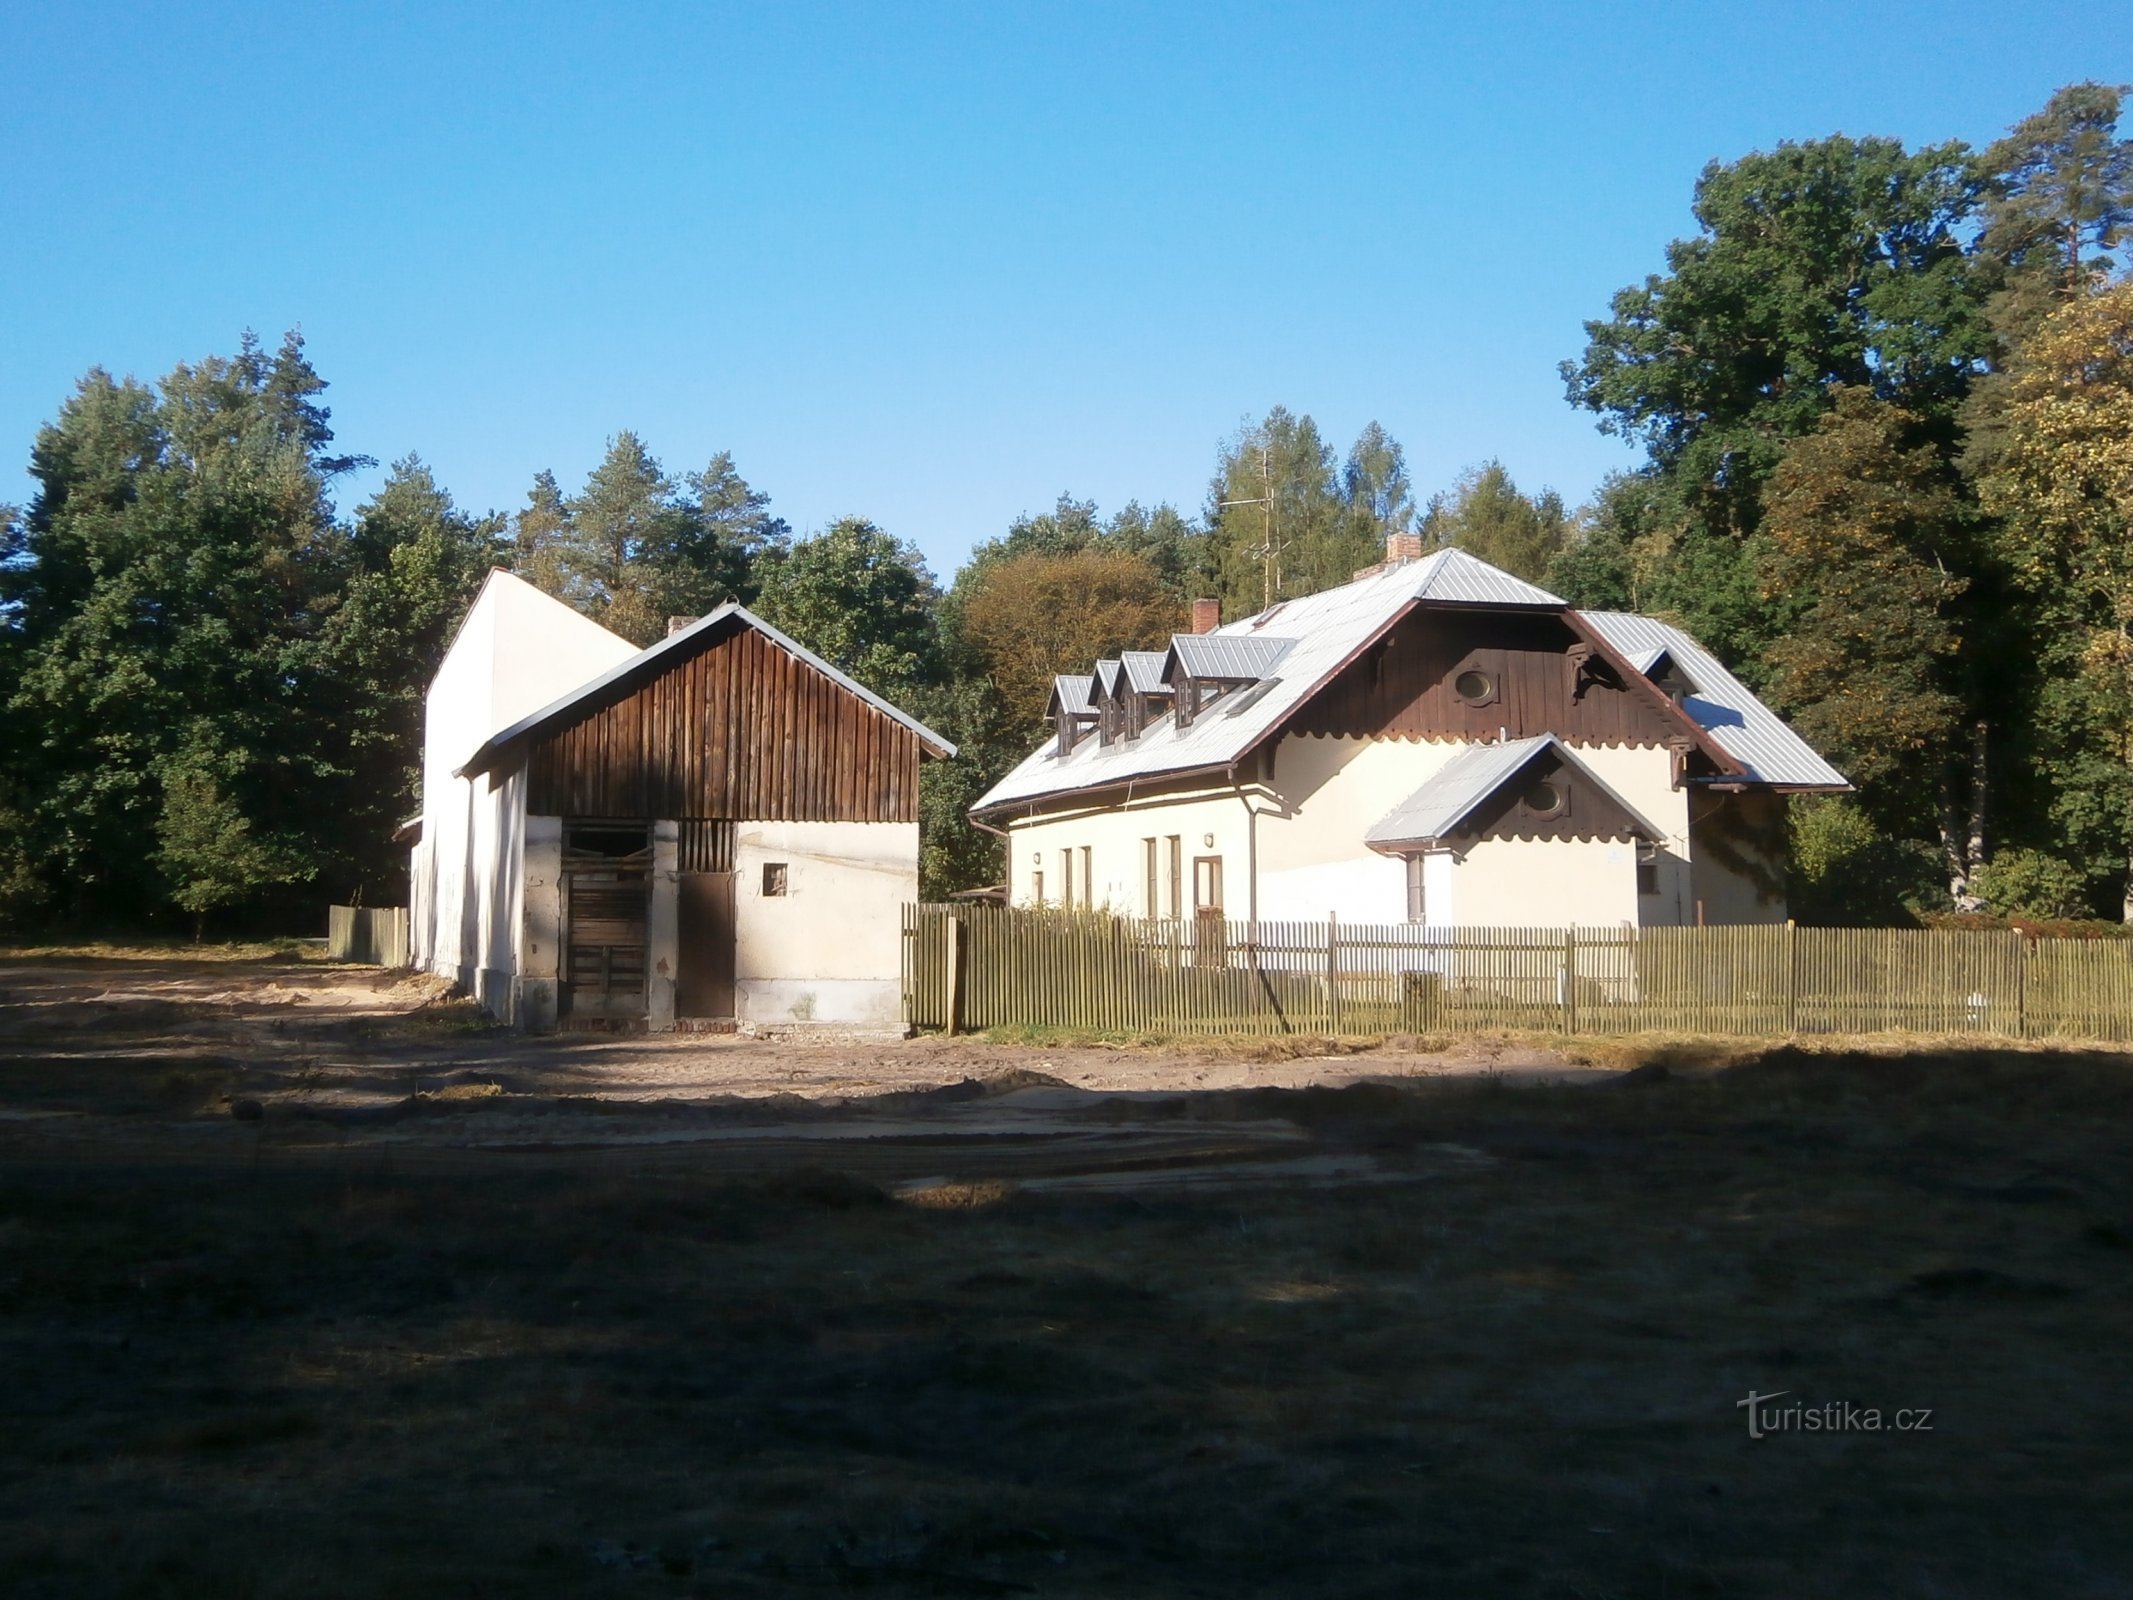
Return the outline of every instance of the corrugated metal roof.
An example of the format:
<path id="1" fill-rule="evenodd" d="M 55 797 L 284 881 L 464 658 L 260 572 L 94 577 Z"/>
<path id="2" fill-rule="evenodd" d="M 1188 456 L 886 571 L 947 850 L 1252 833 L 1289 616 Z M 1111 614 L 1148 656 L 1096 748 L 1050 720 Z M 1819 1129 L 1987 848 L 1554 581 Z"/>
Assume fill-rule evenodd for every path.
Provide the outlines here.
<path id="1" fill-rule="evenodd" d="M 1075 792 L 1175 774 L 1223 769 L 1243 756 L 1418 600 L 1460 605 L 1564 608 L 1559 598 L 1458 550 L 1446 549 L 1228 624 L 1209 634 L 1177 636 L 1187 651 L 1234 648 L 1235 640 L 1267 640 L 1266 628 L 1277 628 L 1286 646 L 1272 667 L 1240 654 L 1236 659 L 1259 686 L 1216 705 L 1182 731 L 1168 712 L 1134 738 L 1107 745 L 1089 739 L 1061 757 L 1049 741 L 999 781 L 972 809 L 993 811 Z M 1667 649 L 1701 691 L 1684 708 L 1714 742 L 1749 768 L 1752 781 L 1816 787 L 1839 787 L 1845 781 L 1686 635 L 1650 619 L 1614 613 L 1590 613 L 1588 622 L 1625 656 Z"/>
<path id="2" fill-rule="evenodd" d="M 1295 638 L 1217 632 L 1206 634 L 1180 634 L 1173 637 L 1168 657 L 1175 658 L 1180 674 L 1196 679 L 1251 683 L 1268 675 L 1296 643 Z"/>
<path id="3" fill-rule="evenodd" d="M 1163 680 L 1162 674 L 1168 653 L 1161 651 L 1122 651 L 1121 660 L 1130 688 L 1140 694 L 1169 694 L 1173 692 L 1170 685 Z"/>
<path id="4" fill-rule="evenodd" d="M 1076 674 L 1055 674 L 1053 693 L 1047 707 L 1046 717 L 1057 715 L 1062 710 L 1075 714 L 1093 715 L 1095 710 L 1091 698 L 1092 679 L 1088 676 Z"/>
<path id="5" fill-rule="evenodd" d="M 1650 840 L 1658 839 L 1658 831 L 1552 734 L 1499 743 L 1467 746 L 1459 751 L 1409 797 L 1365 833 L 1365 843 L 1382 850 L 1401 845 L 1432 843 L 1454 833 L 1474 808 L 1503 787 L 1544 752 L 1552 751 L 1563 769 L 1607 796 L 1625 811 Z"/>
<path id="6" fill-rule="evenodd" d="M 1467 814 L 1543 751 L 1557 744 L 1551 735 L 1542 735 L 1507 742 L 1464 747 L 1422 785 L 1364 834 L 1366 844 L 1377 846 L 1434 841 L 1452 832 Z"/>
<path id="7" fill-rule="evenodd" d="M 1100 686 L 1100 692 L 1105 697 L 1116 697 L 1119 676 L 1122 670 L 1121 662 L 1115 659 L 1101 659 L 1095 665 L 1094 686 Z M 1092 702 L 1096 696 L 1092 692 Z"/>
<path id="8" fill-rule="evenodd" d="M 1413 565 L 1426 570 L 1414 595 L 1415 599 L 1486 605 L 1559 606 L 1566 604 L 1561 598 L 1456 548 L 1446 548 Z"/>
<path id="9" fill-rule="evenodd" d="M 1474 576 L 1467 567 L 1483 565 L 1460 551 L 1440 551 L 1422 560 L 1394 566 L 1330 590 L 1281 604 L 1272 614 L 1239 619 L 1208 634 L 1180 636 L 1201 641 L 1258 636 L 1269 621 L 1294 642 L 1279 659 L 1280 675 L 1231 707 L 1218 704 L 1181 731 L 1167 712 L 1134 738 L 1106 745 L 1096 740 L 1081 741 L 1063 757 L 1049 741 L 999 781 L 972 809 L 993 810 L 1047 796 L 1163 775 L 1220 768 L 1237 759 L 1298 706 L 1359 649 L 1405 612 L 1425 586 L 1454 595 L 1470 604 L 1500 603 L 1476 599 L 1479 594 L 1521 592 L 1534 598 L 1519 603 L 1559 605 L 1551 596 L 1500 573 L 1501 585 Z"/>
<path id="10" fill-rule="evenodd" d="M 629 678 L 648 678 L 662 669 L 668 656 L 686 652 L 692 642 L 731 619 L 755 630 L 914 733 L 925 747 L 944 757 L 954 757 L 958 747 L 737 603 L 728 601 L 693 624 L 644 649 L 565 696 L 494 735 L 479 747 L 455 776 L 470 777 L 490 770 L 505 749 L 537 735 L 548 726 L 566 721 L 581 706 Z"/>
<path id="11" fill-rule="evenodd" d="M 1655 618 L 1623 612 L 1585 612 L 1580 614 L 1611 644 L 1644 669 L 1662 654 L 1670 655 L 1696 692 L 1683 699 L 1682 708 L 1717 744 L 1746 768 L 1750 781 L 1791 787 L 1849 789 L 1849 782 L 1687 633 Z"/>

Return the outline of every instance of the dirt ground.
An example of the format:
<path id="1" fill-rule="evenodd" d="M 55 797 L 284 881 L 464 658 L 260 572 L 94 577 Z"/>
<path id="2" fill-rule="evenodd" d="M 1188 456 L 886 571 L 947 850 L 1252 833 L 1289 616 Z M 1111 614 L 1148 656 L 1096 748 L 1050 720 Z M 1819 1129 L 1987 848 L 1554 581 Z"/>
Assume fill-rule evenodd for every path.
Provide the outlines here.
<path id="1" fill-rule="evenodd" d="M 895 1595 L 2133 1595 L 2133 1057 L 2103 1052 L 1540 1045 L 1513 1041 L 1112 1049 L 922 1039 L 883 1043 L 513 1037 L 423 980 L 288 960 L 0 959 L 0 1592 L 24 1595 L 760 1595 L 864 1589 Z"/>

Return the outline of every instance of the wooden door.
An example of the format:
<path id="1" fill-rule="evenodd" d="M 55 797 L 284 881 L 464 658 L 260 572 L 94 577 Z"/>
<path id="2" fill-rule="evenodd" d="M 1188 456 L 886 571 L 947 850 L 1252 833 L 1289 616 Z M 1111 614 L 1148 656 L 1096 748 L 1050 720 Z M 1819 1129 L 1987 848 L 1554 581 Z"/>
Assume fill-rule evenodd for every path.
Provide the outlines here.
<path id="1" fill-rule="evenodd" d="M 651 850 L 627 848 L 644 830 L 588 830 L 566 838 L 563 867 L 565 951 L 561 1013 L 569 1017 L 630 1019 L 643 1016 L 646 1008 L 647 936 Z"/>
<path id="2" fill-rule="evenodd" d="M 686 1018 L 728 1019 L 735 1015 L 736 982 L 735 893 L 736 873 L 726 872 L 685 872 L 678 875 L 678 934 L 677 1015 Z"/>
<path id="3" fill-rule="evenodd" d="M 1223 864 L 1221 856 L 1203 856 L 1194 858 L 1194 909 L 1196 962 L 1204 966 L 1222 965 L 1226 960 L 1226 934 L 1223 905 Z"/>

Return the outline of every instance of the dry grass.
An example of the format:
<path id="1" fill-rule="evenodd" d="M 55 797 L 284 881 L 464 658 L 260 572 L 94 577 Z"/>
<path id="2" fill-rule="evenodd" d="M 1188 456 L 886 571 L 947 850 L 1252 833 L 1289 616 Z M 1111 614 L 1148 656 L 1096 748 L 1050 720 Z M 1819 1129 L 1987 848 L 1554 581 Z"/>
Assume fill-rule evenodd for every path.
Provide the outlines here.
<path id="1" fill-rule="evenodd" d="M 184 1165 L 188 1134 L 170 1122 L 171 1161 L 82 1150 L 0 1166 L 0 1587 L 7 1595 L 903 1595 L 2109 1596 L 2133 1586 L 2133 1395 L 2123 1350 L 2133 1315 L 2133 1076 L 2124 1057 L 2098 1053 L 1777 1051 L 1706 1074 L 1643 1075 L 1618 1087 L 1528 1088 L 1449 1082 L 1180 1096 L 1159 1108 L 1180 1121 L 1286 1118 L 1323 1151 L 1368 1154 L 1384 1182 L 1063 1195 L 1024 1191 L 981 1140 L 956 1170 L 904 1196 L 818 1166 L 745 1178 L 509 1155 L 405 1169 L 361 1145 L 319 1165 Z M 1735 1403 L 1751 1389 L 1864 1406 L 1932 1406 L 1933 1432 L 1748 1437 Z"/>
<path id="2" fill-rule="evenodd" d="M 323 938 L 290 938 L 281 940 L 197 943 L 173 937 L 166 940 L 52 942 L 0 940 L 0 962 L 107 962 L 174 961 L 214 964 L 301 961 L 324 961 L 326 942 Z"/>

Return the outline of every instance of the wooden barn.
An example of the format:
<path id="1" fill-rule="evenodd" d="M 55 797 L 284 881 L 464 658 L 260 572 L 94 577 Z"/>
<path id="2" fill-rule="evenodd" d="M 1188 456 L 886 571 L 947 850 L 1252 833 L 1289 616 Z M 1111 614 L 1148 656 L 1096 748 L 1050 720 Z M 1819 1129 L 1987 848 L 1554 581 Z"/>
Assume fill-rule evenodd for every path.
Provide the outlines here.
<path id="1" fill-rule="evenodd" d="M 413 851 L 414 962 L 457 980 L 498 1016 L 531 1030 L 575 1025 L 892 1027 L 899 1021 L 899 908 L 917 897 L 919 764 L 954 747 L 736 603 L 725 605 L 640 651 L 519 580 L 497 572 L 479 597 L 429 692 L 422 834 Z"/>

